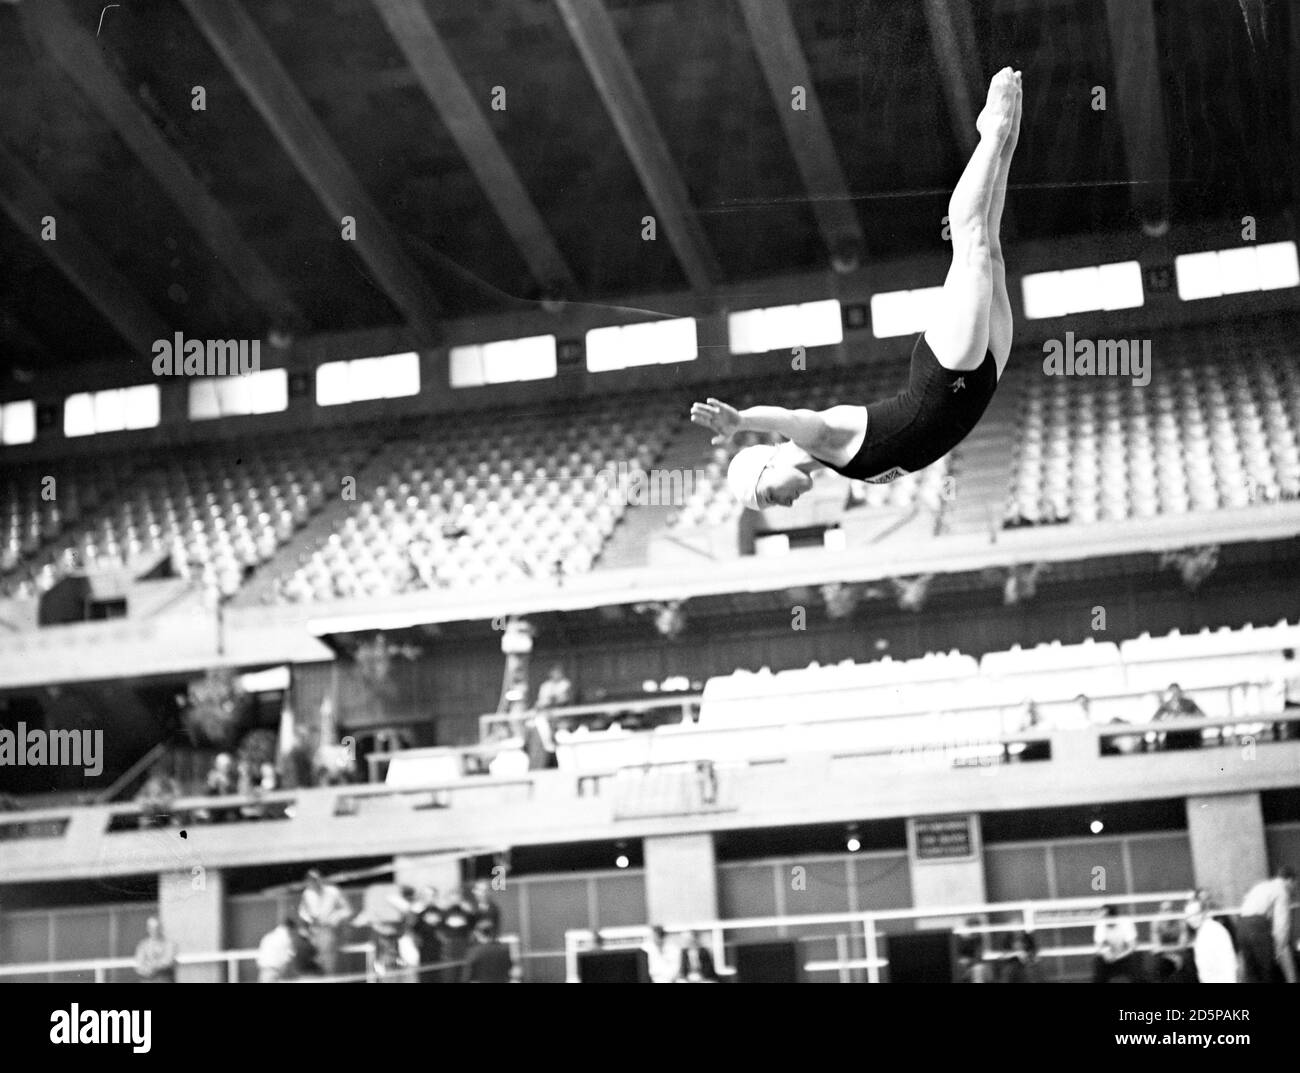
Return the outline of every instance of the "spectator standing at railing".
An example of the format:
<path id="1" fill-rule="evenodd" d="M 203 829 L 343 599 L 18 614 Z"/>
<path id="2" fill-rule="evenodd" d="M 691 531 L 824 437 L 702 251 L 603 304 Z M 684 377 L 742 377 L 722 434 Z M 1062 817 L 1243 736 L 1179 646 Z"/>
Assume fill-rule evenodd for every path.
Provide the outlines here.
<path id="1" fill-rule="evenodd" d="M 438 964 L 443 958 L 441 933 L 444 919 L 442 910 L 438 903 L 438 894 L 435 888 L 426 886 L 411 905 L 411 933 L 415 940 L 419 954 L 419 965 L 425 967 L 418 974 L 418 981 L 422 983 L 440 983 L 438 971 L 426 967 Z"/>
<path id="2" fill-rule="evenodd" d="M 474 908 L 474 924 L 476 928 L 486 923 L 491 925 L 494 932 L 499 932 L 501 923 L 501 911 L 499 905 L 492 899 L 490 893 L 491 889 L 490 880 L 483 878 L 475 880 L 472 890 L 472 901 Z"/>
<path id="3" fill-rule="evenodd" d="M 1108 905 L 1103 908 L 1103 918 L 1095 927 L 1093 937 L 1097 952 L 1094 962 L 1093 983 L 1121 982 L 1138 982 L 1142 977 L 1138 955 L 1138 938 L 1136 926 L 1131 919 L 1120 917 L 1116 906 Z"/>
<path id="4" fill-rule="evenodd" d="M 155 767 L 136 796 L 136 801 L 140 807 L 139 825 L 142 829 L 163 826 L 171 822 L 173 802 L 180 796 L 180 788 L 176 780 L 159 767 Z"/>
<path id="5" fill-rule="evenodd" d="M 528 758 L 528 770 L 541 770 L 552 769 L 558 766 L 553 727 L 548 716 L 539 710 L 531 714 L 524 722 L 523 736 L 524 750 Z"/>
<path id="6" fill-rule="evenodd" d="M 1192 953 L 1190 949 L 1191 939 L 1183 920 L 1175 918 L 1174 902 L 1165 901 L 1160 904 L 1158 914 L 1162 919 L 1150 923 L 1152 971 L 1156 982 L 1167 983 L 1179 983 L 1194 982 L 1194 975 L 1191 971 Z"/>
<path id="7" fill-rule="evenodd" d="M 328 975 L 333 975 L 337 968 L 339 930 L 353 915 L 352 908 L 338 886 L 324 882 L 319 870 L 313 869 L 307 873 L 306 882 L 298 908 L 299 917 L 306 927 L 323 971 Z"/>
<path id="8" fill-rule="evenodd" d="M 223 752 L 217 755 L 207 776 L 205 786 L 208 796 L 221 797 L 234 796 L 238 790 L 238 779 L 233 757 L 228 753 Z M 238 809 L 213 809 L 209 814 L 212 822 L 224 822 L 238 816 Z"/>
<path id="9" fill-rule="evenodd" d="M 1205 903 L 1197 898 L 1193 898 L 1184 906 L 1184 918 L 1188 929 L 1194 937 L 1192 949 L 1196 981 L 1202 983 L 1239 983 L 1239 959 L 1231 937 L 1226 927 L 1211 916 Z"/>
<path id="10" fill-rule="evenodd" d="M 573 704 L 573 687 L 561 664 L 557 663 L 551 666 L 547 678 L 539 685 L 535 708 L 542 710 L 567 706 Z"/>
<path id="11" fill-rule="evenodd" d="M 1042 969 L 1038 957 L 1036 940 L 1030 932 L 1021 932 L 1013 935 L 1011 952 L 1002 962 L 1001 983 L 1043 983 Z"/>
<path id="12" fill-rule="evenodd" d="M 656 924 L 651 930 L 650 940 L 643 947 L 647 956 L 648 969 L 651 981 L 655 983 L 673 983 L 676 979 L 680 965 L 681 952 L 677 946 L 668 940 L 665 929 Z"/>
<path id="13" fill-rule="evenodd" d="M 485 919 L 479 922 L 474 931 L 475 942 L 466 953 L 459 981 L 465 983 L 510 983 L 514 964 L 508 946 L 497 938 L 497 928 L 489 921 Z"/>
<path id="14" fill-rule="evenodd" d="M 469 947 L 476 917 L 476 910 L 473 900 L 468 897 L 462 888 L 453 888 L 448 894 L 441 908 L 443 918 L 440 935 L 444 962 L 457 963 L 448 966 L 443 975 L 445 982 L 454 982 L 460 978 L 460 963 L 464 959 Z"/>
<path id="15" fill-rule="evenodd" d="M 1153 717 L 1153 723 L 1172 719 L 1205 718 L 1205 713 L 1194 700 L 1184 695 L 1179 683 L 1171 683 L 1166 692 L 1159 707 Z M 1187 749 L 1200 747 L 1202 738 L 1200 730 L 1185 730 L 1165 733 L 1159 736 L 1160 747 L 1164 749 Z"/>
<path id="16" fill-rule="evenodd" d="M 141 983 L 175 982 L 178 951 L 177 944 L 165 937 L 158 917 L 149 917 L 146 923 L 146 937 L 137 945 L 135 953 L 135 971 Z"/>
<path id="17" fill-rule="evenodd" d="M 1258 883 L 1250 889 L 1242 903 L 1237 933 L 1242 956 L 1243 983 L 1279 982 L 1296 983 L 1297 979 L 1291 927 L 1291 902 L 1294 895 L 1295 873 L 1293 868 L 1284 865 L 1273 878 Z"/>
<path id="18" fill-rule="evenodd" d="M 1275 696 L 1280 692 L 1282 708 L 1290 715 L 1295 715 L 1300 707 L 1300 663 L 1296 662 L 1294 648 L 1283 649 L 1283 669 L 1276 686 Z M 1300 736 L 1300 726 L 1293 722 L 1279 722 L 1274 724 L 1274 740 L 1288 740 Z"/>
<path id="19" fill-rule="evenodd" d="M 711 952 L 701 945 L 698 934 L 692 931 L 688 936 L 681 954 L 677 977 L 678 982 L 700 983 L 705 982 L 718 982 L 719 978 L 714 963 Z"/>
<path id="20" fill-rule="evenodd" d="M 259 944 L 257 958 L 257 964 L 259 972 L 259 983 L 281 982 L 292 978 L 295 955 L 295 933 L 297 929 L 297 922 L 291 917 L 287 917 L 263 937 Z"/>

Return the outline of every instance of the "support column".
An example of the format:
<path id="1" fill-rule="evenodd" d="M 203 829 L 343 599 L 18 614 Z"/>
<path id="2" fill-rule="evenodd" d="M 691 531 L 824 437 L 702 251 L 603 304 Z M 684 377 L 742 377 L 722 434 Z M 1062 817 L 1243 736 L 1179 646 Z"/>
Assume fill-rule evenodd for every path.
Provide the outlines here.
<path id="1" fill-rule="evenodd" d="M 1261 800 L 1258 792 L 1187 797 L 1186 806 L 1194 879 L 1197 888 L 1203 888 L 1223 907 L 1235 907 L 1253 884 L 1268 877 L 1269 869 Z"/>
<path id="2" fill-rule="evenodd" d="M 648 923 L 667 925 L 717 919 L 718 913 L 716 862 L 712 834 L 692 834 L 645 838 L 643 846 L 644 852 Z"/>
<path id="3" fill-rule="evenodd" d="M 192 870 L 159 873 L 159 917 L 165 935 L 177 944 L 180 954 L 206 954 L 224 950 L 224 905 L 225 899 L 224 872 L 195 866 Z M 227 982 L 226 967 L 224 962 L 178 967 L 177 982 Z"/>
<path id="4" fill-rule="evenodd" d="M 970 813 L 908 819 L 907 826 L 909 864 L 914 908 L 921 908 L 981 904 L 987 901 L 980 818 L 978 814 Z M 953 927 L 963 922 L 962 918 L 932 919 L 918 922 L 918 927 Z"/>

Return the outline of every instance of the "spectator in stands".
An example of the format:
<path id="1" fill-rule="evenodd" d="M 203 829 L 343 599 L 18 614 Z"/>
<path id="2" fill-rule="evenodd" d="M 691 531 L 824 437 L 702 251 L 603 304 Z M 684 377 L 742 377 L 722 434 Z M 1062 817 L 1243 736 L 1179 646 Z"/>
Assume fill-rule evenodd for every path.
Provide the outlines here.
<path id="1" fill-rule="evenodd" d="M 419 963 L 422 968 L 417 977 L 420 983 L 440 983 L 437 970 L 427 967 L 438 964 L 443 958 L 441 931 L 443 924 L 443 913 L 438 903 L 438 893 L 434 887 L 427 887 L 416 897 L 411 906 L 412 915 L 411 930 L 419 955 Z"/>
<path id="2" fill-rule="evenodd" d="M 957 949 L 958 958 L 957 973 L 958 982 L 983 984 L 995 982 L 993 967 L 985 958 L 985 945 L 983 933 L 977 930 L 970 930 L 959 934 Z M 979 929 L 983 922 L 977 917 L 968 918 L 965 924 L 965 929 Z"/>
<path id="3" fill-rule="evenodd" d="M 165 826 L 172 822 L 172 810 L 175 799 L 180 796 L 180 788 L 176 780 L 160 766 L 155 766 L 135 798 L 140 808 L 139 825 L 141 829 Z"/>
<path id="4" fill-rule="evenodd" d="M 472 890 L 472 901 L 474 908 L 474 923 L 476 928 L 486 923 L 491 925 L 494 932 L 499 932 L 501 923 L 501 911 L 499 906 L 490 896 L 491 885 L 489 879 L 481 878 L 475 881 Z"/>
<path id="5" fill-rule="evenodd" d="M 1174 902 L 1164 900 L 1159 907 L 1160 920 L 1151 922 L 1150 928 L 1153 969 L 1155 981 L 1165 983 L 1194 982 L 1188 971 L 1191 963 L 1190 938 L 1186 932 L 1183 920 L 1174 916 Z"/>
<path id="6" fill-rule="evenodd" d="M 175 982 L 178 951 L 177 945 L 165 937 L 159 919 L 151 916 L 146 922 L 146 937 L 137 945 L 135 953 L 135 970 L 140 982 L 147 983 Z"/>
<path id="7" fill-rule="evenodd" d="M 281 982 L 293 978 L 296 943 L 297 922 L 291 917 L 286 917 L 282 922 L 264 936 L 258 947 L 257 963 L 259 971 L 259 982 Z"/>
<path id="8" fill-rule="evenodd" d="M 448 893 L 441 907 L 442 919 L 440 935 L 443 961 L 451 963 L 443 973 L 444 982 L 453 982 L 459 979 L 461 965 L 470 945 L 476 914 L 475 904 L 465 893 L 462 888 L 453 888 Z"/>
<path id="9" fill-rule="evenodd" d="M 648 969 L 651 981 L 655 983 L 670 983 L 676 980 L 681 962 L 681 951 L 667 939 L 666 931 L 662 926 L 656 925 L 651 930 L 650 938 L 643 948 L 647 956 Z"/>
<path id="10" fill-rule="evenodd" d="M 1296 983 L 1297 979 L 1291 929 L 1291 901 L 1294 895 L 1295 871 L 1289 865 L 1279 868 L 1274 877 L 1256 884 L 1250 889 L 1242 903 L 1237 935 L 1242 957 L 1242 980 L 1247 983 L 1278 982 Z"/>
<path id="11" fill-rule="evenodd" d="M 687 937 L 685 945 L 681 952 L 677 976 L 677 981 L 694 983 L 707 982 L 718 982 L 719 978 L 710 951 L 701 945 L 698 934 L 692 931 Z"/>
<path id="12" fill-rule="evenodd" d="M 1192 700 L 1185 696 L 1177 683 L 1171 683 L 1166 692 L 1159 707 L 1152 719 L 1156 722 L 1173 719 L 1205 718 L 1205 712 Z M 1187 749 L 1200 747 L 1202 738 L 1200 730 L 1183 730 L 1161 734 L 1158 739 L 1160 749 Z"/>
<path id="13" fill-rule="evenodd" d="M 1283 668 L 1278 685 L 1280 690 L 1282 707 L 1290 715 L 1297 714 L 1296 709 L 1300 709 L 1300 665 L 1295 660 L 1295 651 L 1292 647 L 1283 650 Z M 1274 724 L 1274 740 L 1289 740 L 1300 736 L 1300 724 L 1293 722 L 1279 722 Z"/>
<path id="14" fill-rule="evenodd" d="M 536 706 L 540 710 L 567 706 L 573 704 L 573 688 L 561 664 L 557 663 L 551 666 L 547 677 L 538 688 Z"/>
<path id="15" fill-rule="evenodd" d="M 479 922 L 474 931 L 475 942 L 466 953 L 459 981 L 465 983 L 511 983 L 513 963 L 509 948 L 498 939 L 496 927 L 489 921 L 485 919 Z"/>
<path id="16" fill-rule="evenodd" d="M 207 776 L 205 784 L 207 795 L 217 797 L 226 797 L 235 795 L 238 790 L 237 775 L 233 758 L 229 753 L 223 752 L 217 755 Z M 225 822 L 238 816 L 238 809 L 212 809 L 208 814 L 212 822 Z"/>
<path id="17" fill-rule="evenodd" d="M 254 795 L 259 796 L 277 791 L 280 786 L 280 778 L 275 765 L 269 762 L 263 762 L 260 766 L 258 780 L 254 788 Z M 281 817 L 285 816 L 284 805 L 262 804 L 254 807 L 255 814 L 258 818 Z"/>
<path id="18" fill-rule="evenodd" d="M 1138 982 L 1141 976 L 1138 954 L 1138 938 L 1136 926 L 1131 919 L 1121 918 L 1116 905 L 1107 905 L 1102 909 L 1103 919 L 1095 926 L 1093 939 L 1097 952 L 1094 962 L 1093 983 L 1121 982 Z"/>
<path id="19" fill-rule="evenodd" d="M 338 886 L 324 882 L 319 870 L 312 869 L 307 874 L 298 909 L 299 917 L 306 927 L 323 971 L 328 975 L 333 975 L 337 968 L 339 930 L 353 915 L 351 907 Z"/>
<path id="20" fill-rule="evenodd" d="M 1043 983 L 1042 969 L 1038 957 L 1036 940 L 1031 932 L 1021 932 L 1013 935 L 1011 951 L 1002 964 L 1001 983 Z"/>
<path id="21" fill-rule="evenodd" d="M 317 949 L 311 937 L 300 922 L 295 922 L 290 936 L 293 947 L 292 971 L 295 978 L 307 975 L 322 975 L 323 969 Z"/>
<path id="22" fill-rule="evenodd" d="M 1202 983 L 1237 983 L 1239 976 L 1239 961 L 1232 939 L 1227 929 L 1210 915 L 1204 901 L 1194 897 L 1184 906 L 1184 921 L 1193 938 L 1192 954 L 1195 973 L 1193 980 Z"/>
<path id="23" fill-rule="evenodd" d="M 523 736 L 524 750 L 528 758 L 528 770 L 555 769 L 558 765 L 553 729 L 549 718 L 542 710 L 534 711 L 524 722 Z"/>
<path id="24" fill-rule="evenodd" d="M 296 789 L 313 786 L 313 767 L 314 749 L 309 728 L 300 724 L 295 727 L 292 746 L 282 757 L 282 782 L 285 787 Z"/>

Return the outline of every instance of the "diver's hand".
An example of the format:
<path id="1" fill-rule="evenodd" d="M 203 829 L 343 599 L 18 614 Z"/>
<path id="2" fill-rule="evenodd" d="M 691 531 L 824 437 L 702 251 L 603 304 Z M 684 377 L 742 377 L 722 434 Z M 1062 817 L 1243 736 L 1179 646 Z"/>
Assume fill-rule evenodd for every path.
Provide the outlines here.
<path id="1" fill-rule="evenodd" d="M 740 414 L 735 408 L 715 398 L 709 398 L 703 403 L 697 402 L 693 404 L 691 411 L 692 422 L 710 429 L 715 435 L 711 442 L 715 445 L 722 445 L 730 441 L 740 429 Z"/>

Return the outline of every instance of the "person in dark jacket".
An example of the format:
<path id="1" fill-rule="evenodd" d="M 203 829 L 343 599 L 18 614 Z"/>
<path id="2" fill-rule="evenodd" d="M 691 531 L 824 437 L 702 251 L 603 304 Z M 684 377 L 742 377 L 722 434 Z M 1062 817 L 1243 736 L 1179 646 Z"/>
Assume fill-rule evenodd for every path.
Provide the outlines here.
<path id="1" fill-rule="evenodd" d="M 475 932 L 476 943 L 466 953 L 460 980 L 464 983 L 510 983 L 514 964 L 509 948 L 498 939 L 495 927 L 486 920 L 478 925 Z"/>

